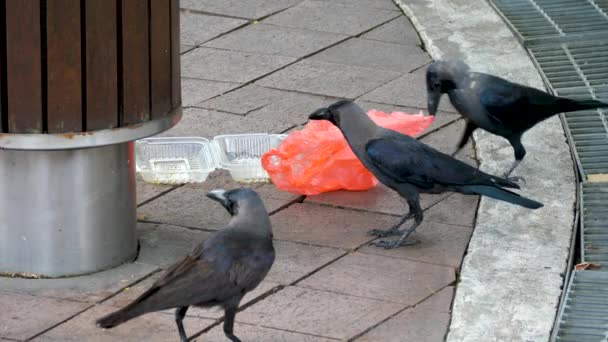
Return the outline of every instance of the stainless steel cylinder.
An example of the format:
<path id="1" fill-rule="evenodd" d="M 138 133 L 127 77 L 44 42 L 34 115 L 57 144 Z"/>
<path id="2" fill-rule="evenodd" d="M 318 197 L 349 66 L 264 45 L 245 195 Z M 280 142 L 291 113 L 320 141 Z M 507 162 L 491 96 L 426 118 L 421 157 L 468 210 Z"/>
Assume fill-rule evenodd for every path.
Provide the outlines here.
<path id="1" fill-rule="evenodd" d="M 101 147 L 54 151 L 0 150 L 0 272 L 33 274 L 52 277 L 82 274 L 108 269 L 135 258 L 137 246 L 135 233 L 136 217 L 136 204 L 133 141 Z"/>

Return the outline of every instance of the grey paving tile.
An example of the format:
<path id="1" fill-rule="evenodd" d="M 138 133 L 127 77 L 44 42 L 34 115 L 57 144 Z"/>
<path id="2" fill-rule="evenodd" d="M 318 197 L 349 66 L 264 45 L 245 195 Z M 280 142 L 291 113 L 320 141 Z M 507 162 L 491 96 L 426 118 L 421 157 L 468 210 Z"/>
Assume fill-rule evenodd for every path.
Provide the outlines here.
<path id="1" fill-rule="evenodd" d="M 426 66 L 412 73 L 404 75 L 362 96 L 362 100 L 409 107 L 421 108 L 427 114 L 427 98 L 425 80 Z M 447 96 L 443 96 L 440 102 L 439 110 L 457 113 L 451 105 Z"/>
<path id="2" fill-rule="evenodd" d="M 153 184 L 147 183 L 143 181 L 142 177 L 138 174 L 136 180 L 136 185 L 137 203 L 140 204 L 151 199 L 152 198 L 157 196 L 175 187 L 171 185 Z"/>
<path id="3" fill-rule="evenodd" d="M 302 195 L 294 194 L 277 189 L 274 185 L 268 183 L 256 188 L 256 192 L 260 195 L 268 212 L 271 213 L 295 202 L 301 202 L 304 196 Z"/>
<path id="4" fill-rule="evenodd" d="M 158 269 L 156 266 L 137 263 L 126 263 L 118 267 L 84 276 L 52 279 L 37 279 L 37 280 L 14 278 L 0 278 L 0 288 L 13 292 L 51 298 L 62 299 L 84 302 L 93 303 L 100 301 L 112 295 L 128 285 L 136 282 Z"/>
<path id="5" fill-rule="evenodd" d="M 208 48 L 198 48 L 183 55 L 181 59 L 181 72 L 182 76 L 186 77 L 218 81 L 245 83 L 269 73 L 286 65 L 296 60 L 291 57 L 272 55 L 266 55 Z"/>
<path id="6" fill-rule="evenodd" d="M 329 96 L 338 97 L 355 98 L 398 77 L 400 73 L 392 71 L 380 70 L 331 63 L 313 62 L 304 60 L 289 66 L 258 81 L 258 85 L 281 89 L 290 90 Z"/>
<path id="7" fill-rule="evenodd" d="M 479 199 L 479 196 L 473 195 L 465 195 L 457 193 L 454 193 L 442 201 L 425 212 L 425 221 L 450 224 L 468 227 L 473 227 Z"/>
<path id="8" fill-rule="evenodd" d="M 401 16 L 368 32 L 361 36 L 361 38 L 383 41 L 406 45 L 421 45 L 420 39 L 415 29 L 406 16 Z"/>
<path id="9" fill-rule="evenodd" d="M 339 249 L 326 247 L 313 246 L 285 241 L 274 241 L 276 256 L 275 262 L 265 280 L 271 282 L 283 285 L 289 285 L 335 259 L 343 255 L 345 251 Z"/>
<path id="10" fill-rule="evenodd" d="M 241 323 L 236 323 L 234 329 L 235 334 L 244 341 L 264 341 L 297 342 L 323 342 L 336 341 L 332 339 L 309 335 L 282 330 L 269 328 Z M 222 326 L 220 325 L 215 327 L 208 332 L 199 337 L 206 342 L 222 342 L 226 341 Z"/>
<path id="11" fill-rule="evenodd" d="M 335 338 L 344 340 L 354 336 L 395 313 L 402 308 L 402 304 L 393 303 L 298 287 L 290 286 L 272 295 L 241 312 L 236 318 L 237 322 L 249 323 L 279 329 L 284 329 L 296 332 L 312 334 L 319 336 Z"/>
<path id="12" fill-rule="evenodd" d="M 229 189 L 243 186 L 232 180 L 228 173 L 224 171 L 215 171 L 209 175 L 208 179 L 204 182 L 199 184 L 187 184 L 138 208 L 138 217 L 149 222 L 156 222 L 189 227 L 193 227 L 207 229 L 219 229 L 228 222 L 230 216 L 226 210 L 218 203 L 206 197 L 206 193 L 211 190 L 219 188 Z"/>
<path id="13" fill-rule="evenodd" d="M 390 249 L 386 249 L 373 246 L 365 246 L 359 250 L 363 253 L 379 255 L 396 258 L 400 258 L 449 266 L 459 269 L 460 265 L 472 233 L 472 229 L 464 227 L 431 222 L 425 218 L 423 222 L 411 236 L 411 239 L 420 241 L 416 245 Z M 406 227 L 412 223 L 407 221 Z"/>
<path id="14" fill-rule="evenodd" d="M 195 46 L 221 35 L 243 25 L 247 24 L 247 20 L 228 18 L 217 16 L 213 16 L 189 12 L 180 12 L 180 38 L 181 44 Z"/>
<path id="15" fill-rule="evenodd" d="M 173 137 L 178 136 L 196 136 L 211 139 L 215 136 L 225 134 L 254 133 L 280 133 L 288 129 L 295 124 L 287 122 L 262 118 L 257 118 L 243 117 L 236 115 L 198 108 L 189 108 L 184 111 L 181 121 L 171 129 L 162 133 L 159 136 Z"/>
<path id="16" fill-rule="evenodd" d="M 100 329 L 95 326 L 95 321 L 100 318 L 116 309 L 115 307 L 107 305 L 99 305 L 90 309 L 74 318 L 42 335 L 33 341 L 127 341 L 131 342 L 142 341 L 175 341 L 179 339 L 175 322 L 172 316 L 159 313 L 150 313 L 131 320 L 112 329 Z M 189 336 L 214 323 L 213 320 L 191 317 L 187 317 L 184 321 L 184 325 L 187 335 Z"/>
<path id="17" fill-rule="evenodd" d="M 202 46 L 210 47 L 248 52 L 295 57 L 302 57 L 313 53 L 348 37 L 348 36 L 340 34 L 270 25 L 259 23 L 261 24 L 253 24 L 241 29 L 208 42 Z"/>
<path id="18" fill-rule="evenodd" d="M 357 38 L 352 38 L 319 53 L 309 58 L 312 61 L 328 62 L 349 65 L 407 73 L 425 64 L 429 63 L 431 59 L 428 54 L 415 45 L 404 45 L 387 42 Z"/>
<path id="19" fill-rule="evenodd" d="M 407 113 L 412 114 L 417 114 L 421 113 L 421 109 L 417 108 L 397 106 L 361 100 L 357 100 L 356 103 L 366 110 L 374 109 L 383 111 L 387 113 L 398 111 Z M 461 118 L 461 116 L 457 114 L 449 112 L 438 112 L 434 119 L 432 124 L 425 130 L 416 136 L 419 137 L 425 135 L 438 129 Z"/>
<path id="20" fill-rule="evenodd" d="M 455 280 L 455 271 L 450 267 L 434 265 L 396 258 L 355 252 L 340 259 L 300 282 L 298 286 L 361 297 L 387 301 L 409 305 L 414 305 Z"/>
<path id="21" fill-rule="evenodd" d="M 286 209 L 279 212 L 271 217 L 275 239 L 308 243 L 316 245 L 353 249 L 372 240 L 365 232 L 378 226 L 387 227 L 394 223 L 395 217 L 380 214 L 342 209 L 312 204 L 293 204 Z"/>
<path id="22" fill-rule="evenodd" d="M 453 287 L 447 287 L 415 307 L 407 309 L 394 317 L 376 327 L 357 340 L 366 342 L 377 341 L 397 342 L 406 341 L 433 342 L 440 342 L 445 340 L 445 336 L 447 332 L 450 320 L 450 309 L 454 291 Z"/>
<path id="23" fill-rule="evenodd" d="M 139 222 L 137 228 L 137 233 L 140 246 L 140 251 L 137 260 L 138 262 L 166 268 L 179 260 L 192 251 L 193 248 L 208 238 L 209 233 L 185 228 L 162 224 L 145 223 Z"/>
<path id="24" fill-rule="evenodd" d="M 181 80 L 182 106 L 192 106 L 200 102 L 216 96 L 226 92 L 239 86 L 239 83 L 224 82 L 210 81 L 197 79 L 183 78 Z"/>
<path id="25" fill-rule="evenodd" d="M 131 287 L 125 289 L 117 295 L 104 302 L 103 305 L 111 306 L 116 309 L 124 307 L 130 303 L 151 287 L 153 283 L 159 279 L 164 273 L 160 272 Z M 219 307 L 206 308 L 192 307 L 187 311 L 187 316 L 200 318 L 215 319 L 221 318 L 224 314 L 224 310 Z M 246 294 L 241 303 L 242 306 L 271 290 L 279 286 L 279 284 L 264 280 L 252 291 Z M 174 316 L 175 309 L 168 309 L 166 310 L 160 311 L 161 314 Z"/>
<path id="26" fill-rule="evenodd" d="M 464 131 L 465 124 L 466 124 L 464 120 L 459 120 L 448 125 L 443 128 L 421 138 L 420 141 L 444 153 L 451 155 L 456 149 L 457 145 L 461 138 Z M 456 156 L 460 160 L 468 163 L 471 165 L 477 165 L 475 159 L 474 160 L 475 154 L 472 145 L 472 141 L 470 140 Z"/>
<path id="27" fill-rule="evenodd" d="M 400 15 L 400 12 L 370 8 L 363 10 L 356 6 L 348 6 L 332 3 L 325 1 L 307 1 L 268 18 L 263 21 L 265 23 L 283 26 L 338 33 L 352 35 L 356 35 L 372 28 Z M 338 21 L 336 17 L 336 13 L 341 13 Z"/>
<path id="28" fill-rule="evenodd" d="M 251 19 L 257 19 L 279 11 L 294 5 L 295 5 L 303 0 L 250 0 L 246 1 L 234 0 L 224 0 L 220 1 L 214 0 L 180 0 L 180 7 L 190 9 L 217 14 L 232 16 Z"/>
<path id="29" fill-rule="evenodd" d="M 195 48 L 195 46 L 185 45 L 180 45 L 180 54 L 182 54 L 191 50 Z"/>
<path id="30" fill-rule="evenodd" d="M 330 192 L 312 196 L 307 196 L 305 202 L 326 204 L 341 207 L 366 210 L 376 212 L 402 216 L 408 209 L 406 202 L 394 191 L 379 183 L 377 186 L 366 191 L 340 191 Z M 422 209 L 427 208 L 448 196 L 450 194 L 420 194 Z M 398 220 L 395 216 L 393 219 L 395 224 Z"/>
<path id="31" fill-rule="evenodd" d="M 257 119 L 284 122 L 295 124 L 302 124 L 306 122 L 310 113 L 320 107 L 328 105 L 336 101 L 336 99 L 323 96 L 312 95 L 266 88 L 255 85 L 249 85 L 244 87 L 207 101 L 198 104 L 197 106 L 212 109 L 246 115 L 253 119 Z"/>
<path id="32" fill-rule="evenodd" d="M 371 8 L 390 10 L 399 11 L 399 9 L 396 5 L 392 0 L 319 0 L 326 2 L 335 4 L 339 4 L 352 7 Z"/>
<path id="33" fill-rule="evenodd" d="M 86 309 L 91 304 L 62 300 L 20 294 L 10 293 L 0 293 L 0 303 L 3 309 L 0 312 L 0 337 L 21 340 L 26 340 Z"/>

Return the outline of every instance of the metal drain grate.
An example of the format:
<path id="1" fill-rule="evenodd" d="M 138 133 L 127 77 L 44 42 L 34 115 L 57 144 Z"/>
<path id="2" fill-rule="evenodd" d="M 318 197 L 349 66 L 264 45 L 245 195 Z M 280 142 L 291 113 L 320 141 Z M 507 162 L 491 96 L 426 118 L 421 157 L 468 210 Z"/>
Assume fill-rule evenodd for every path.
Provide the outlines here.
<path id="1" fill-rule="evenodd" d="M 527 49 L 541 73 L 547 85 L 554 94 L 572 98 L 593 98 L 608 102 L 608 0 L 489 0 Z M 581 249 L 582 261 L 603 264 L 603 270 L 574 271 L 563 295 L 559 314 L 550 341 L 575 342 L 608 341 L 608 238 L 608 183 L 592 182 L 598 180 L 608 182 L 608 122 L 605 110 L 589 110 L 579 112 L 565 113 L 562 117 L 579 170 L 587 182 L 580 184 Z"/>
<path id="2" fill-rule="evenodd" d="M 583 219 L 581 225 L 582 261 L 604 264 L 608 264 L 608 184 L 604 183 L 581 183 L 581 210 Z"/>
<path id="3" fill-rule="evenodd" d="M 556 44 L 529 47 L 530 53 L 547 83 L 555 94 L 572 98 L 593 98 L 608 101 L 608 41 L 603 41 Z M 605 110 L 592 110 L 567 113 L 564 114 L 565 120 L 571 139 L 579 168 L 584 176 L 608 173 L 608 129 Z"/>
<path id="4" fill-rule="evenodd" d="M 567 288 L 567 294 L 560 308 L 559 328 L 555 331 L 552 341 L 569 342 L 598 342 L 607 341 L 608 335 L 608 272 L 594 271 L 574 271 Z"/>

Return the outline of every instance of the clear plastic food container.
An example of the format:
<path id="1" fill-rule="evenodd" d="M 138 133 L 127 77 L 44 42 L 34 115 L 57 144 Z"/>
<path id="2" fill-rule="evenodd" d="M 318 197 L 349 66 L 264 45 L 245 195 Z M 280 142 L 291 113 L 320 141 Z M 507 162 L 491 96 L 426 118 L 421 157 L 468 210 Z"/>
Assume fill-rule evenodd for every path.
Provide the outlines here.
<path id="1" fill-rule="evenodd" d="M 278 146 L 284 140 L 287 135 L 277 134 L 235 134 L 233 135 L 221 135 L 214 137 L 213 142 L 215 148 L 218 167 L 228 170 L 235 181 L 244 183 L 261 182 L 269 181 L 269 175 L 263 168 L 261 164 L 261 157 L 267 151 Z"/>
<path id="2" fill-rule="evenodd" d="M 278 146 L 287 135 L 261 133 L 263 134 L 245 134 L 223 135 L 214 137 L 212 142 L 204 138 L 198 137 L 148 138 L 136 141 L 136 170 L 141 174 L 144 181 L 156 184 L 176 184 L 204 182 L 209 174 L 217 168 L 228 170 L 235 181 L 244 183 L 267 182 L 270 178 L 261 165 L 261 156 L 267 151 Z"/>
<path id="3" fill-rule="evenodd" d="M 215 159 L 211 149 L 211 145 L 208 139 L 195 137 L 184 137 L 168 138 L 149 138 L 136 141 L 136 170 L 141 174 L 144 181 L 156 184 L 172 184 L 195 183 L 204 182 L 208 176 L 216 167 Z"/>

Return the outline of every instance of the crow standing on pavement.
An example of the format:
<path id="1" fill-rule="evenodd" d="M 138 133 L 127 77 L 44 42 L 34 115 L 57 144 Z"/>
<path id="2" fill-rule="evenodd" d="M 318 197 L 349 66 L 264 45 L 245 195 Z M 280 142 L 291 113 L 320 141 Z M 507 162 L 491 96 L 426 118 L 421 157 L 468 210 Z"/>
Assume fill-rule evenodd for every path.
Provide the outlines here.
<path id="1" fill-rule="evenodd" d="M 437 61 L 428 66 L 426 76 L 428 99 L 428 110 L 431 115 L 435 115 L 442 94 L 447 93 L 452 104 L 460 114 L 467 119 L 467 126 L 455 153 L 465 145 L 475 129 L 481 128 L 489 132 L 506 138 L 514 148 L 515 161 L 505 175 L 505 178 L 512 172 L 525 156 L 526 151 L 521 142 L 522 135 L 536 124 L 558 113 L 601 108 L 607 108 L 608 104 L 591 99 L 577 100 L 554 96 L 540 90 L 511 82 L 495 76 L 470 71 L 468 66 L 462 61 L 454 60 L 452 61 Z"/>
<path id="2" fill-rule="evenodd" d="M 517 184 L 509 180 L 490 175 L 452 157 L 442 153 L 406 135 L 376 125 L 359 106 L 349 101 L 339 101 L 326 108 L 320 108 L 308 117 L 312 120 L 328 120 L 340 129 L 354 153 L 367 169 L 373 173 L 379 181 L 400 194 L 408 203 L 409 211 L 397 224 L 388 230 L 373 230 L 369 234 L 383 237 L 394 235 L 401 235 L 400 239 L 393 241 L 380 241 L 374 245 L 389 248 L 417 243 L 405 240 L 423 220 L 423 213 L 419 201 L 419 193 L 437 193 L 452 191 L 467 194 L 479 194 L 532 209 L 541 208 L 542 204 L 520 196 L 504 188 L 520 188 Z M 412 215 L 416 221 L 410 228 L 402 231 L 397 229 Z"/>
<path id="3" fill-rule="evenodd" d="M 222 306 L 225 310 L 224 333 L 233 342 L 240 341 L 233 333 L 234 320 L 240 301 L 246 293 L 252 290 L 264 279 L 275 259 L 270 220 L 262 201 L 253 190 L 242 188 L 228 191 L 216 190 L 209 192 L 206 196 L 219 202 L 233 215 L 227 226 L 196 247 L 189 255 L 169 268 L 145 293 L 124 308 L 97 321 L 97 325 L 102 328 L 111 328 L 138 316 L 148 313 L 176 307 L 175 318 L 181 342 L 186 342 L 187 338 L 182 321 L 189 307 L 193 305 L 203 307 Z"/>

